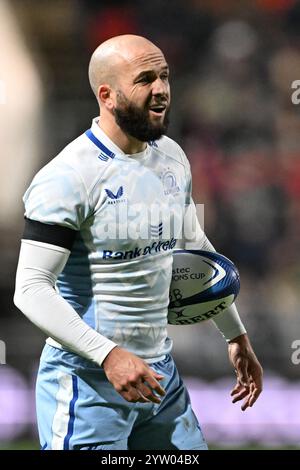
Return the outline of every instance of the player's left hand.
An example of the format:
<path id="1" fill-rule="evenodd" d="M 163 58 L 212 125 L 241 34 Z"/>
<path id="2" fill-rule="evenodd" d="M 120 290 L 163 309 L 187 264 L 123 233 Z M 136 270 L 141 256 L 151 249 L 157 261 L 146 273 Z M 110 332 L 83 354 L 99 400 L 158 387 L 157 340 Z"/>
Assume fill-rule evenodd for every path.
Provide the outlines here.
<path id="1" fill-rule="evenodd" d="M 252 407 L 262 391 L 262 384 L 263 370 L 253 350 L 247 335 L 243 334 L 235 338 L 229 342 L 228 347 L 229 358 L 235 370 L 237 377 L 237 382 L 231 393 L 233 398 L 232 403 L 245 399 L 241 407 L 242 411 L 245 411 L 248 407 Z"/>

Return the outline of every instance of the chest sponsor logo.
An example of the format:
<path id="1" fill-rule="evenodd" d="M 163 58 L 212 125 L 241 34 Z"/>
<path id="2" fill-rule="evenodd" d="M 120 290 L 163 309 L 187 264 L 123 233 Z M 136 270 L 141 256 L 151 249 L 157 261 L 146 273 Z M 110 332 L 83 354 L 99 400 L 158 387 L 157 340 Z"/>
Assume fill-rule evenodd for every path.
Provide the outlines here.
<path id="1" fill-rule="evenodd" d="M 150 245 L 143 247 L 136 247 L 131 250 L 125 251 L 118 251 L 114 252 L 110 250 L 103 250 L 103 254 L 102 259 L 119 259 L 121 260 L 138 258 L 138 257 L 157 253 L 174 249 L 176 244 L 176 239 L 172 238 L 170 240 L 154 242 Z"/>

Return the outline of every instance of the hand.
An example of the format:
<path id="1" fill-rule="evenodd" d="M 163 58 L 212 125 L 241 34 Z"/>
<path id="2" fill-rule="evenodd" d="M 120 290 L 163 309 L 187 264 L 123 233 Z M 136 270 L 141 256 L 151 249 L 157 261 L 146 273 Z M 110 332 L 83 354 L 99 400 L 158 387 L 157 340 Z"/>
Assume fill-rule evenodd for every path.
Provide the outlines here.
<path id="1" fill-rule="evenodd" d="M 263 370 L 253 350 L 247 335 L 240 335 L 229 342 L 228 349 L 229 357 L 230 361 L 235 369 L 237 376 L 237 382 L 231 393 L 233 397 L 232 404 L 245 398 L 241 408 L 244 412 L 248 407 L 252 407 L 262 391 L 262 382 Z"/>
<path id="2" fill-rule="evenodd" d="M 115 347 L 110 352 L 105 359 L 102 364 L 105 373 L 108 379 L 118 393 L 126 400 L 133 403 L 138 402 L 146 403 L 151 402 L 159 404 L 161 400 L 153 391 L 157 392 L 160 396 L 165 396 L 165 391 L 158 382 L 165 377 L 157 373 L 149 367 L 147 363 L 133 354 L 119 347 Z"/>

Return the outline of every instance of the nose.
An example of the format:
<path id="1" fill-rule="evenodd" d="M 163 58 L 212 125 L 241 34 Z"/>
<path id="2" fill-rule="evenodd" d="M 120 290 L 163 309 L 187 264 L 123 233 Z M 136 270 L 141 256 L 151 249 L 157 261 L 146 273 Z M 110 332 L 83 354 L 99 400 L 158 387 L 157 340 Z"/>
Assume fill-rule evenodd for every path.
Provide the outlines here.
<path id="1" fill-rule="evenodd" d="M 166 96 L 168 95 L 169 85 L 167 82 L 158 77 L 152 84 L 152 91 L 153 95 L 160 96 Z"/>

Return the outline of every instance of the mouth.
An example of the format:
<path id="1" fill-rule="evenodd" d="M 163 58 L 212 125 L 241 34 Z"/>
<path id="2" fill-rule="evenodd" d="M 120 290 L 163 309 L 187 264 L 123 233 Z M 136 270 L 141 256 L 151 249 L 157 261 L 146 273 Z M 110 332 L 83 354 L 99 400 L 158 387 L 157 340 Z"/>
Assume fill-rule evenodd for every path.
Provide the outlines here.
<path id="1" fill-rule="evenodd" d="M 166 104 L 162 104 L 158 105 L 153 105 L 149 107 L 150 112 L 155 115 L 158 116 L 162 116 L 164 113 L 166 109 Z"/>

